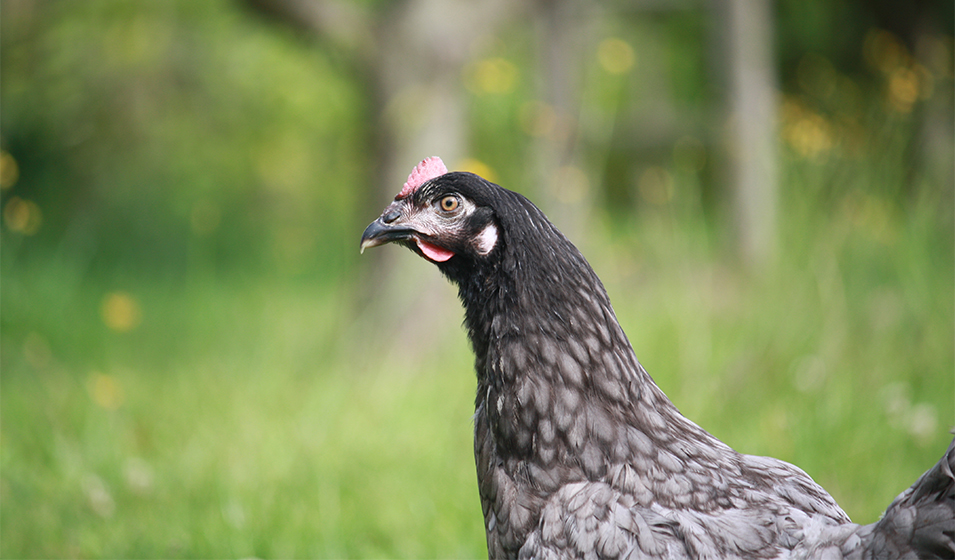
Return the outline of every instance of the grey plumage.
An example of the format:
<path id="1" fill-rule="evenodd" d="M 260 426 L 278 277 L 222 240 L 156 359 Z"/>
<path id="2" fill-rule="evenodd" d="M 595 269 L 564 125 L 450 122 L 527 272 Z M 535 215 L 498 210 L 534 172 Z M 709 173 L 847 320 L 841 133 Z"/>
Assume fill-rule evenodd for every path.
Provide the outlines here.
<path id="1" fill-rule="evenodd" d="M 831 497 L 799 468 L 776 459 L 739 454 L 681 415 L 641 366 L 615 316 L 603 286 L 582 255 L 526 198 L 468 173 L 441 173 L 421 173 L 362 235 L 362 248 L 395 240 L 435 263 L 459 288 L 478 378 L 475 420 L 475 452 L 479 490 L 485 521 L 490 558 L 828 558 L 955 558 L 955 495 L 953 473 L 954 449 L 891 505 L 880 522 L 866 526 L 854 525 Z"/>

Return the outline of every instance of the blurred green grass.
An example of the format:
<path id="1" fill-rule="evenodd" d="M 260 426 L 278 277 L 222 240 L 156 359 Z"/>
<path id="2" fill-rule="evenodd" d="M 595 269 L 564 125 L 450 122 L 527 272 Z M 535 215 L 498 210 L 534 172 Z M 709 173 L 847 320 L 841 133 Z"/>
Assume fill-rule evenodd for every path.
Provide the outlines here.
<path id="1" fill-rule="evenodd" d="M 4 557 L 234 557 L 474 556 L 483 545 L 479 505 L 475 499 L 470 454 L 470 360 L 463 342 L 441 351 L 454 376 L 434 367 L 371 361 L 335 349 L 339 294 L 265 283 L 249 286 L 206 285 L 171 294 L 159 286 L 129 285 L 126 292 L 141 305 L 142 324 L 130 333 L 111 333 L 100 317 L 99 304 L 106 295 L 98 285 L 60 285 L 48 279 L 69 277 L 50 263 L 4 277 L 4 321 L 3 337 L 2 544 Z M 58 294 L 66 292 L 79 303 L 80 317 L 62 317 Z"/>
<path id="2" fill-rule="evenodd" d="M 122 281 L 80 274 L 67 259 L 3 257 L 0 461 L 0 556 L 14 557 L 480 557 L 486 554 L 471 451 L 472 359 L 463 331 L 427 334 L 408 343 L 425 351 L 400 352 L 401 333 L 378 332 L 355 320 L 355 302 L 365 297 L 346 281 L 332 289 L 277 277 L 239 281 L 197 281 L 173 288 L 167 281 L 133 277 Z M 643 364 L 687 416 L 743 452 L 776 456 L 801 466 L 833 494 L 855 521 L 867 523 L 941 456 L 953 421 L 953 266 L 951 193 L 926 187 L 897 207 L 873 194 L 851 193 L 827 209 L 802 199 L 798 179 L 790 179 L 781 258 L 755 275 L 731 264 L 701 220 L 663 214 L 639 216 L 626 225 L 599 229 L 583 248 L 610 291 L 617 312 Z M 103 305 L 113 294 L 130 301 L 125 332 L 123 311 Z M 436 274 L 423 261 L 421 275 Z"/>

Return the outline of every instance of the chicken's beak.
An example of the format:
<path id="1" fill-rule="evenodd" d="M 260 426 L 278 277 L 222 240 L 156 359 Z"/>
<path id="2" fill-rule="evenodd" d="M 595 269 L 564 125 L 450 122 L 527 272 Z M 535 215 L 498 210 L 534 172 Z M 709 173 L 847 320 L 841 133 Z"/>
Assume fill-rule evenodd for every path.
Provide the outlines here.
<path id="1" fill-rule="evenodd" d="M 394 223 L 399 216 L 398 212 L 389 206 L 381 216 L 370 224 L 364 231 L 361 238 L 360 250 L 363 254 L 364 249 L 381 245 L 386 243 L 410 239 L 416 231 L 406 225 L 401 225 Z"/>

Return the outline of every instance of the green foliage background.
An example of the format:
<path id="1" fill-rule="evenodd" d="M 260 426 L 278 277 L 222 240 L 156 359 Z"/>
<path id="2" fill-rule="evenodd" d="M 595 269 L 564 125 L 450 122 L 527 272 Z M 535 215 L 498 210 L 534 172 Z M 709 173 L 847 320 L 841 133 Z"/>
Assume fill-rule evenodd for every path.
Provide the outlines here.
<path id="1" fill-rule="evenodd" d="M 373 189 L 376 117 L 365 78 L 347 53 L 264 20 L 239 3 L 218 2 L 60 2 L 1 4 L 2 226 L 0 240 L 0 557 L 479 557 L 486 554 L 471 453 L 472 359 L 463 334 L 378 332 L 362 304 L 374 265 L 357 259 L 357 237 L 383 204 Z M 941 455 L 955 419 L 953 194 L 950 144 L 936 157 L 924 128 L 940 106 L 950 128 L 952 99 L 952 29 L 932 36 L 926 59 L 908 53 L 902 41 L 860 16 L 841 35 L 829 22 L 846 16 L 822 1 L 779 5 L 781 208 L 779 257 L 759 273 L 749 273 L 733 258 L 729 199 L 719 180 L 722 121 L 714 116 L 720 92 L 705 64 L 708 19 L 698 12 L 614 19 L 601 25 L 601 35 L 625 39 L 637 58 L 624 74 L 603 71 L 596 52 L 587 53 L 583 112 L 612 135 L 583 135 L 580 148 L 595 202 L 582 248 L 605 283 L 639 358 L 684 414 L 743 452 L 777 456 L 802 467 L 832 493 L 856 522 L 868 522 Z M 529 185 L 526 161 L 534 138 L 533 39 L 520 20 L 505 29 L 463 74 L 472 116 L 472 154 L 504 185 L 546 201 L 546 188 Z M 640 117 L 655 80 L 667 84 L 682 127 L 674 139 L 648 146 Z M 487 59 L 498 74 L 489 90 L 473 72 Z M 921 89 L 907 106 L 896 88 L 914 83 Z M 904 54 L 891 68 L 872 52 Z M 422 277 L 437 272 L 420 262 Z"/>

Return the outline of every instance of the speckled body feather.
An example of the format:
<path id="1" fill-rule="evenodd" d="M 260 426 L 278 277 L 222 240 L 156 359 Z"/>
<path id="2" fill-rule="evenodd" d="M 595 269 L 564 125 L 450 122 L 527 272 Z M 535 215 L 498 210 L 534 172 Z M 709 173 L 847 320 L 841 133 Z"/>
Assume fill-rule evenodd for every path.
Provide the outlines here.
<path id="1" fill-rule="evenodd" d="M 834 500 L 803 471 L 780 460 L 739 454 L 681 415 L 641 366 L 615 316 L 603 286 L 580 252 L 525 198 L 467 173 L 450 173 L 431 179 L 409 196 L 421 207 L 451 192 L 476 207 L 447 240 L 435 235 L 456 257 L 436 264 L 459 288 L 478 378 L 474 442 L 480 496 L 485 520 L 490 558 L 907 558 L 933 548 L 939 558 L 955 557 L 952 470 L 955 454 L 951 447 L 938 465 L 895 502 L 881 523 L 863 527 L 852 523 Z M 500 232 L 492 251 L 478 256 L 466 242 L 490 224 Z"/>

